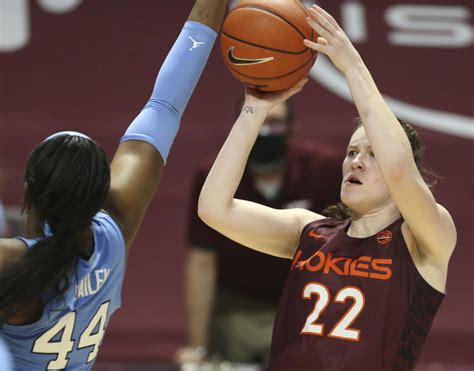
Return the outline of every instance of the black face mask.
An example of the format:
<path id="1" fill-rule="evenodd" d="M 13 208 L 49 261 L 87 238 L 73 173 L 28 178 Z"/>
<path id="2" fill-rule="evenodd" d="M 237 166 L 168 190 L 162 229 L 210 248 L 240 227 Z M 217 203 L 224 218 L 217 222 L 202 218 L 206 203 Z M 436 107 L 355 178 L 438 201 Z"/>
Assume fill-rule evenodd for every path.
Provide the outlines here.
<path id="1" fill-rule="evenodd" d="M 283 159 L 285 158 L 287 151 L 287 135 L 264 135 L 266 136 L 259 135 L 250 153 L 249 160 L 253 163 L 257 165 L 268 165 Z"/>

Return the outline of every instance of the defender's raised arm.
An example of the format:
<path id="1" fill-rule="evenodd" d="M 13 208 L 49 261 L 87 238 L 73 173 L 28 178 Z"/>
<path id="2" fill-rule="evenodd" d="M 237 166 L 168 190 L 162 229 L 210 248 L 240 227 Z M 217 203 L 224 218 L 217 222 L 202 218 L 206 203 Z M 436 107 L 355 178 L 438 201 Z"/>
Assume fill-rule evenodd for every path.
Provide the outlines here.
<path id="1" fill-rule="evenodd" d="M 151 97 L 145 107 L 128 128 L 111 164 L 111 188 L 105 208 L 118 222 L 124 234 L 127 246 L 131 245 L 146 210 L 159 182 L 168 154 L 179 127 L 181 117 L 205 66 L 224 16 L 227 0 L 197 0 L 182 30 L 158 74 Z"/>

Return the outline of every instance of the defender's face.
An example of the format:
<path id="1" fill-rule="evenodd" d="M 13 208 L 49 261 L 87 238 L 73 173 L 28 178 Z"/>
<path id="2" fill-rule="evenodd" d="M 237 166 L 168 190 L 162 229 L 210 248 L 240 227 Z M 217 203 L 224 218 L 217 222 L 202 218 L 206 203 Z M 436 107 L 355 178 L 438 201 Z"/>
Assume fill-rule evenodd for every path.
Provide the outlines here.
<path id="1" fill-rule="evenodd" d="M 374 156 L 369 141 L 362 126 L 354 132 L 347 148 L 346 156 L 343 162 L 343 180 L 341 186 L 341 201 L 358 214 L 364 214 L 378 210 L 389 204 L 391 200 L 389 189 L 379 169 L 378 164 Z"/>

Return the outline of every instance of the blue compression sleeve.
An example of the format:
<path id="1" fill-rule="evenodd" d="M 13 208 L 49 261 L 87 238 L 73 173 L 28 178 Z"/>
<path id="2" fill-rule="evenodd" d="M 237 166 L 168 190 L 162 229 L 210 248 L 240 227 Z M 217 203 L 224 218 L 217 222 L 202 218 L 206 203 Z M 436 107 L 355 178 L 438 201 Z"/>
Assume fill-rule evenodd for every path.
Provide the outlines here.
<path id="1" fill-rule="evenodd" d="M 158 74 L 151 97 L 143 109 L 130 125 L 120 141 L 122 143 L 128 140 L 138 140 L 150 143 L 158 150 L 165 162 L 168 156 L 171 146 L 179 128 L 180 119 L 205 66 L 213 46 L 217 33 L 209 27 L 196 22 L 188 21 L 184 26 L 177 40 L 169 53 Z"/>

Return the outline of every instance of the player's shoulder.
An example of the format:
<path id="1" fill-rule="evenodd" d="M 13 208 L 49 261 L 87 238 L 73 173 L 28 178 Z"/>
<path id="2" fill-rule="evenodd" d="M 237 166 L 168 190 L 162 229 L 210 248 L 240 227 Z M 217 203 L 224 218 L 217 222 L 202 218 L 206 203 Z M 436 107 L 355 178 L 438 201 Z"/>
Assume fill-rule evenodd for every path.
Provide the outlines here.
<path id="1" fill-rule="evenodd" d="M 302 209 L 296 209 L 298 210 L 298 214 L 297 214 L 300 233 L 309 228 L 310 225 L 319 224 L 322 220 L 327 219 L 326 217 L 320 214 L 314 212 L 310 210 Z"/>
<path id="2" fill-rule="evenodd" d="M 92 226 L 95 239 L 99 235 L 100 240 L 95 242 L 111 241 L 125 246 L 125 242 L 123 234 L 119 224 L 115 221 L 114 217 L 105 211 L 100 211 L 94 216 Z"/>
<path id="3" fill-rule="evenodd" d="M 0 239 L 0 271 L 11 266 L 23 258 L 23 256 L 27 253 L 28 249 L 27 245 L 21 240 L 13 238 L 7 239 Z"/>

